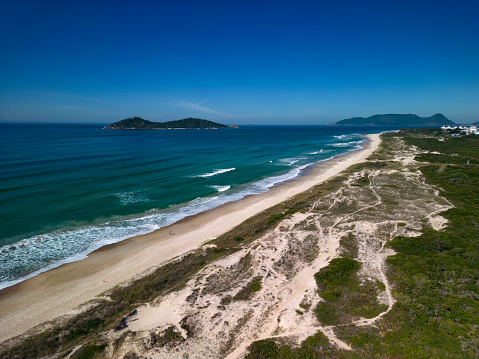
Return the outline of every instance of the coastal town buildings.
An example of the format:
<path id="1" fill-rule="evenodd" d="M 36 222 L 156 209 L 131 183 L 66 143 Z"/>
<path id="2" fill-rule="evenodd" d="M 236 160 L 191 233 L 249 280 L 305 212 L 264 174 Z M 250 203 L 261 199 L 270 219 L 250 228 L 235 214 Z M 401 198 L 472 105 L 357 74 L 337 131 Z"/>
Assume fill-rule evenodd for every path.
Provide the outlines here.
<path id="1" fill-rule="evenodd" d="M 479 134 L 479 128 L 478 130 L 477 126 L 442 126 L 441 129 L 444 130 L 448 131 L 449 130 L 454 130 L 458 129 L 460 130 L 467 135 L 472 134 Z"/>

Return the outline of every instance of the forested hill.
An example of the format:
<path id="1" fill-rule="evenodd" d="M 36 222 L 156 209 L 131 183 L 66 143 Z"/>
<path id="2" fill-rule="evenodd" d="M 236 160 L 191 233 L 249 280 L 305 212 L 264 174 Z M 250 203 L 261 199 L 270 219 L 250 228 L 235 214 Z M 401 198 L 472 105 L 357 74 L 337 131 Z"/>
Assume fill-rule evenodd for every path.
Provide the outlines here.
<path id="1" fill-rule="evenodd" d="M 221 128 L 236 127 L 234 126 L 227 126 L 223 124 L 218 123 L 207 120 L 196 118 L 186 118 L 181 120 L 162 122 L 155 122 L 149 121 L 139 117 L 135 117 L 122 120 L 105 127 L 107 129 L 216 129 Z"/>
<path id="2" fill-rule="evenodd" d="M 411 126 L 432 126 L 455 125 L 455 123 L 441 114 L 436 114 L 430 117 L 420 117 L 414 114 L 386 114 L 382 115 L 374 115 L 366 118 L 360 117 L 356 117 L 339 121 L 331 125 L 354 125 L 375 126 L 373 125 L 382 126 L 402 126 L 406 127 Z"/>

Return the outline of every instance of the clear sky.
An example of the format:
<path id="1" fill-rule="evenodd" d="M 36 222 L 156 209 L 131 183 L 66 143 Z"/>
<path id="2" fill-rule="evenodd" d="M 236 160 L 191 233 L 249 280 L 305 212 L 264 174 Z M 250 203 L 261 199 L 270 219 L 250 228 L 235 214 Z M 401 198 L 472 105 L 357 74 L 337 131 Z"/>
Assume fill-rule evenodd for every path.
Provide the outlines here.
<path id="1" fill-rule="evenodd" d="M 207 0 L 110 1 L 0 0 L 0 122 L 20 122 L 109 123 L 133 116 L 155 121 L 177 120 L 186 117 L 199 117 L 227 124 L 326 124 L 350 117 L 389 113 L 414 113 L 424 117 L 439 113 L 458 123 L 479 122 L 479 0 L 434 1 L 414 0 L 343 1 L 263 0 L 259 1 Z"/>

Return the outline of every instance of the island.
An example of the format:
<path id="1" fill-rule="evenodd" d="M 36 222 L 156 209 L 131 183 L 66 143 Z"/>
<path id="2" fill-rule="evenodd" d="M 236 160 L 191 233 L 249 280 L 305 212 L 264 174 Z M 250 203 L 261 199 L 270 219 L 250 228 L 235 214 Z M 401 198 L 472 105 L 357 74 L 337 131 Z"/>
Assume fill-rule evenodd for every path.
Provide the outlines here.
<path id="1" fill-rule="evenodd" d="M 135 130 L 142 129 L 140 130 L 155 129 L 212 129 L 233 128 L 237 128 L 237 126 L 229 126 L 222 124 L 203 119 L 193 118 L 192 117 L 179 120 L 163 122 L 155 122 L 146 120 L 140 117 L 132 117 L 114 123 L 108 126 L 104 127 L 104 129 L 122 129 Z"/>
<path id="2" fill-rule="evenodd" d="M 475 122 L 470 125 L 476 126 L 479 126 L 479 121 Z"/>
<path id="3" fill-rule="evenodd" d="M 421 117 L 414 114 L 392 114 L 374 115 L 366 118 L 362 117 L 356 117 L 342 120 L 330 125 L 353 126 L 401 126 L 408 127 L 427 126 L 425 127 L 434 126 L 455 125 L 455 123 L 447 118 L 442 114 L 439 113 L 429 117 Z"/>

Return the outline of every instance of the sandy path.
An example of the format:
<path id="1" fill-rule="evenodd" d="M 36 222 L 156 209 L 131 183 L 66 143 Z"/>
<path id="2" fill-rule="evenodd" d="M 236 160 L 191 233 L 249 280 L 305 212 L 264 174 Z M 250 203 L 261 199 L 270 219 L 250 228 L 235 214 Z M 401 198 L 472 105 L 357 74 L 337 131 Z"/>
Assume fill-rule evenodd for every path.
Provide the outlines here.
<path id="1" fill-rule="evenodd" d="M 93 299 L 109 289 L 173 258 L 199 247 L 202 243 L 226 232 L 250 217 L 301 192 L 336 175 L 354 163 L 363 161 L 375 151 L 380 143 L 379 134 L 366 135 L 370 141 L 366 144 L 365 149 L 317 166 L 310 174 L 299 179 L 282 185 L 278 190 L 273 189 L 265 193 L 249 197 L 185 219 L 173 225 L 142 236 L 134 237 L 118 243 L 104 247 L 92 253 L 84 260 L 67 264 L 44 273 L 16 285 L 0 291 L 0 342 L 21 334 L 38 325 L 74 311 L 79 306 Z M 171 228 L 175 235 L 168 235 Z"/>
<path id="2" fill-rule="evenodd" d="M 372 318 L 363 318 L 354 322 L 350 323 L 359 326 L 366 325 L 370 325 L 372 324 L 386 314 L 391 310 L 395 302 L 391 292 L 391 285 L 385 273 L 385 263 L 387 256 L 391 255 L 393 252 L 385 253 L 385 246 L 387 241 L 381 241 L 381 248 L 377 254 L 375 255 L 371 265 L 376 268 L 378 272 L 382 282 L 385 286 L 385 290 L 388 304 L 387 310 L 380 313 L 376 316 Z M 374 204 L 369 207 L 361 209 L 361 210 L 374 207 L 379 205 L 382 203 L 382 199 L 378 192 L 375 189 L 372 183 L 370 175 L 369 178 L 369 187 L 377 199 L 377 203 Z M 389 240 L 392 240 L 396 236 L 394 232 L 391 232 Z M 397 229 L 397 223 L 396 226 Z"/>

